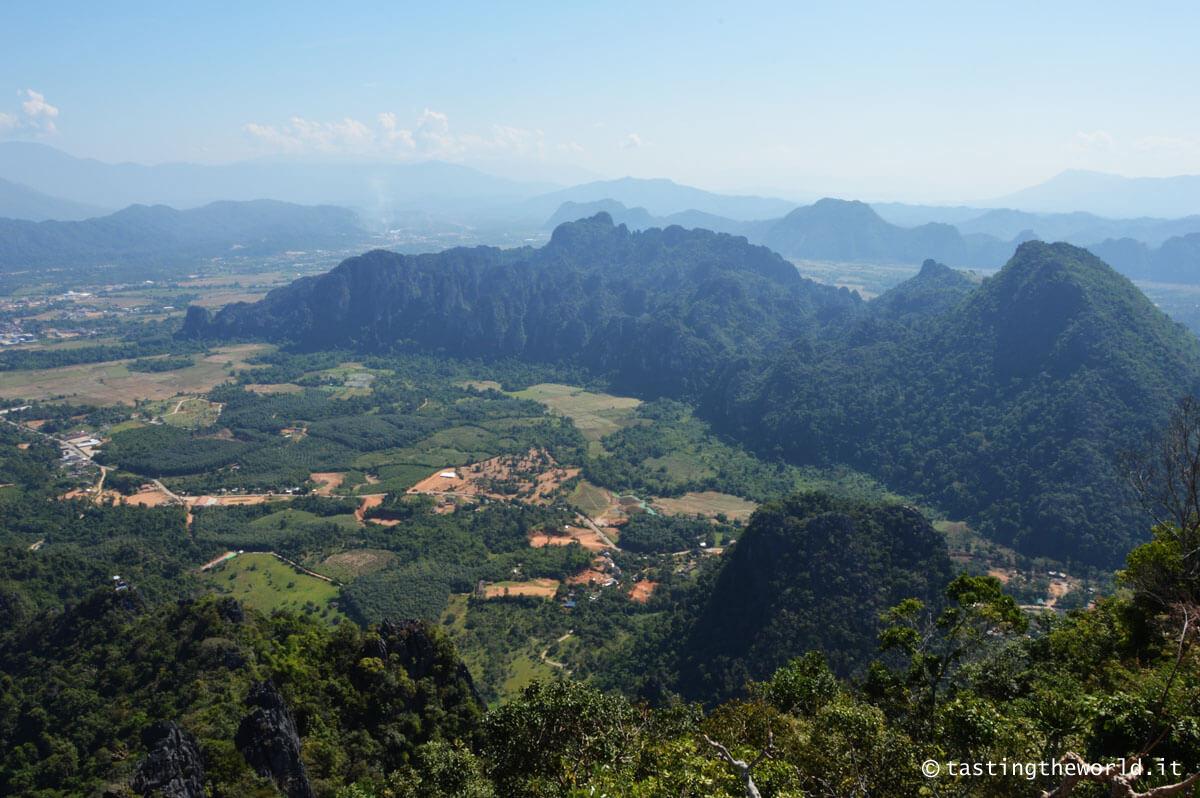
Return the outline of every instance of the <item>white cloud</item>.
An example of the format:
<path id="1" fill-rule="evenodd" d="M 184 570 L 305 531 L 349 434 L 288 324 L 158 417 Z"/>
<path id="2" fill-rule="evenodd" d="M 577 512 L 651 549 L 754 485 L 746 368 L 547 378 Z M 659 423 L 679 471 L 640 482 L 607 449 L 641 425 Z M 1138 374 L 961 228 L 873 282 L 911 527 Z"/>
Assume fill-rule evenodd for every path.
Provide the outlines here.
<path id="1" fill-rule="evenodd" d="M 383 132 L 383 138 L 386 143 L 410 150 L 414 150 L 416 146 L 412 131 L 399 126 L 396 114 L 392 112 L 383 112 L 378 115 L 378 120 Z"/>
<path id="2" fill-rule="evenodd" d="M 635 132 L 631 132 L 622 140 L 621 147 L 624 149 L 635 149 L 643 146 L 643 141 L 640 135 Z"/>
<path id="3" fill-rule="evenodd" d="M 363 154 L 373 152 L 376 144 L 376 133 L 371 127 L 360 121 L 349 117 L 334 122 L 319 122 L 294 115 L 285 126 L 264 125 L 252 122 L 243 126 L 243 130 L 271 150 L 291 154 L 309 152 Z"/>
<path id="4" fill-rule="evenodd" d="M 452 160 L 501 154 L 541 159 L 546 149 L 543 131 L 494 124 L 486 134 L 456 133 L 447 114 L 426 107 L 410 125 L 404 125 L 396 113 L 388 111 L 377 113 L 374 125 L 349 117 L 333 122 L 321 122 L 297 116 L 291 118 L 286 125 L 274 125 L 251 122 L 243 126 L 243 130 L 263 148 L 284 154 L 331 153 L 385 156 L 403 158 L 432 158 Z"/>
<path id="5" fill-rule="evenodd" d="M 59 108 L 47 102 L 43 94 L 33 89 L 24 89 L 17 92 L 17 96 L 21 99 L 19 113 L 0 112 L 0 132 L 16 132 L 40 135 L 51 135 L 57 132 L 56 121 L 60 112 Z"/>
<path id="6" fill-rule="evenodd" d="M 1075 143 L 1077 147 L 1087 150 L 1108 150 L 1113 148 L 1114 144 L 1114 140 L 1111 134 L 1103 130 L 1097 130 L 1093 131 L 1078 131 L 1075 135 Z"/>

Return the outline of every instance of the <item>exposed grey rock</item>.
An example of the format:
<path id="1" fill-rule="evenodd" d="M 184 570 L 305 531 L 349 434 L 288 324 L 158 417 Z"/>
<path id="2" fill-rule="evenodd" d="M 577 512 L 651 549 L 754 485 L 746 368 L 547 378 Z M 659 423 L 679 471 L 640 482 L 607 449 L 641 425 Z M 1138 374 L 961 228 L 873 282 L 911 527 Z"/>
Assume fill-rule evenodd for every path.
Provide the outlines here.
<path id="1" fill-rule="evenodd" d="M 205 795 L 203 761 L 196 739 L 173 721 L 160 721 L 146 728 L 142 734 L 142 738 L 149 751 L 147 757 L 138 765 L 131 783 L 132 789 L 140 795 L 161 798 L 201 798 Z"/>
<path id="2" fill-rule="evenodd" d="M 300 754 L 301 744 L 294 718 L 277 688 L 270 680 L 252 686 L 246 702 L 252 711 L 242 719 L 235 737 L 235 744 L 251 767 L 261 776 L 270 778 L 288 798 L 312 798 L 313 792 Z"/>

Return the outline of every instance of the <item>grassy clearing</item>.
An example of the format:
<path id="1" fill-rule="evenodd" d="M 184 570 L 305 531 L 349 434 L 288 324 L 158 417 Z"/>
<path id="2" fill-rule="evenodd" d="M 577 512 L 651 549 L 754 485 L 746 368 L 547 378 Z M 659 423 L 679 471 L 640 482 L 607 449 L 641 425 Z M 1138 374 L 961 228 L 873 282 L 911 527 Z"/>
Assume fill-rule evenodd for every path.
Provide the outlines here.
<path id="1" fill-rule="evenodd" d="M 357 520 L 352 514 L 337 515 L 321 517 L 306 511 L 286 508 L 256 519 L 250 522 L 249 526 L 258 529 L 284 529 L 326 524 L 334 524 L 346 530 L 352 530 L 357 528 Z"/>
<path id="2" fill-rule="evenodd" d="M 632 423 L 634 410 L 641 404 L 641 400 L 602 393 L 590 392 L 574 386 L 551 383 L 541 383 L 512 394 L 514 396 L 539 402 L 554 412 L 569 418 L 584 436 L 599 451 L 603 451 L 599 444 L 600 439 Z"/>
<path id="3" fill-rule="evenodd" d="M 143 405 L 142 412 L 146 415 L 159 417 L 167 424 L 185 429 L 198 429 L 207 427 L 216 423 L 221 410 L 219 405 L 202 398 L 181 396 L 168 399 L 149 402 Z"/>
<path id="4" fill-rule="evenodd" d="M 297 571 L 268 553 L 247 553 L 234 558 L 204 574 L 203 579 L 220 592 L 231 595 L 249 607 L 267 613 L 277 610 L 291 610 L 319 616 L 331 622 L 346 619 L 336 605 L 340 591 L 335 585 Z"/>
<path id="5" fill-rule="evenodd" d="M 680 483 L 684 483 L 702 480 L 715 476 L 717 472 L 703 461 L 698 453 L 690 451 L 677 451 L 662 457 L 649 458 L 642 464 L 652 469 L 664 468 L 669 479 Z"/>
<path id="6" fill-rule="evenodd" d="M 509 664 L 507 678 L 500 689 L 503 696 L 512 696 L 517 694 L 531 683 L 538 680 L 552 680 L 560 676 L 562 671 L 542 661 L 531 652 L 523 651 L 516 656 Z"/>
<path id="7" fill-rule="evenodd" d="M 613 500 L 608 490 L 597 486 L 585 480 L 581 479 L 568 497 L 568 503 L 587 516 L 593 518 L 600 516 L 611 506 Z"/>

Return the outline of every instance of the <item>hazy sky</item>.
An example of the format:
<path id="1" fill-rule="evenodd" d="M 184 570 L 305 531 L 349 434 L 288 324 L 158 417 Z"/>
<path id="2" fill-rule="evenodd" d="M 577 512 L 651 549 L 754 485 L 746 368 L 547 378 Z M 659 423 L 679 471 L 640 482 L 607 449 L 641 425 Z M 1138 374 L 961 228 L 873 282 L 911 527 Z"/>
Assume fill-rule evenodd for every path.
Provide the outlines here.
<path id="1" fill-rule="evenodd" d="M 872 198 L 955 200 L 992 197 L 1040 181 L 1068 167 L 1135 175 L 1200 173 L 1200 4 L 1071 2 L 919 3 L 685 3 L 622 2 L 418 3 L 100 3 L 6 2 L 0 8 L 0 137 L 41 140 L 75 154 L 108 160 L 221 162 L 270 155 L 404 159 L 438 158 L 474 164 L 507 176 L 571 179 L 587 176 L 662 176 L 716 190 L 768 190 L 790 196 L 835 193 Z"/>

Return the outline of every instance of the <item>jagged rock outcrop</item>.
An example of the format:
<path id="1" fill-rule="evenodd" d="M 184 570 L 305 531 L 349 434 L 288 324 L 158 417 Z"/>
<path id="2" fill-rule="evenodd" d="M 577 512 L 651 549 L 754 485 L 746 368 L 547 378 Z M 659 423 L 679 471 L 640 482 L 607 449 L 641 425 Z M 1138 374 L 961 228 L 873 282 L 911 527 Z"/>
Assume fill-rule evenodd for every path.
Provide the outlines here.
<path id="1" fill-rule="evenodd" d="M 293 715 L 275 685 L 269 680 L 252 686 L 246 702 L 252 711 L 242 719 L 235 737 L 235 744 L 250 766 L 261 776 L 271 779 L 288 798 L 312 798 L 313 793 L 304 764 L 300 757 L 301 743 Z"/>
<path id="2" fill-rule="evenodd" d="M 147 757 L 138 765 L 131 783 L 131 787 L 138 795 L 159 798 L 200 798 L 205 795 L 203 759 L 196 739 L 173 721 L 161 721 L 146 728 L 142 735 L 143 742 L 149 750 Z"/>
<path id="3" fill-rule="evenodd" d="M 417 620 L 385 621 L 380 624 L 378 637 L 364 644 L 363 657 L 373 657 L 385 661 L 392 657 L 403 667 L 411 679 L 418 680 L 437 674 L 445 684 L 455 681 L 463 682 L 472 699 L 480 708 L 484 705 L 466 665 L 454 655 L 438 645 L 438 640 L 425 622 Z"/>

